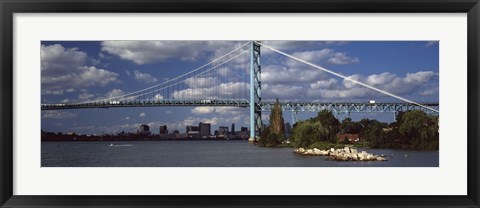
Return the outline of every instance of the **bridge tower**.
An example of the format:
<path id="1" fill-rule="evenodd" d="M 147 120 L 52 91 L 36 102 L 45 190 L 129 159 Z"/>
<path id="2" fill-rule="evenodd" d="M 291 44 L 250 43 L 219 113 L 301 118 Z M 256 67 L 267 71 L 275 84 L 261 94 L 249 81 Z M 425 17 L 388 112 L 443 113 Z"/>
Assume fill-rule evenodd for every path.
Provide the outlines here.
<path id="1" fill-rule="evenodd" d="M 253 142 L 257 141 L 260 135 L 262 126 L 261 111 L 260 103 L 261 101 L 261 76 L 260 53 L 260 46 L 257 42 L 253 41 L 251 43 L 251 50 L 250 73 L 250 136 L 249 141 Z"/>

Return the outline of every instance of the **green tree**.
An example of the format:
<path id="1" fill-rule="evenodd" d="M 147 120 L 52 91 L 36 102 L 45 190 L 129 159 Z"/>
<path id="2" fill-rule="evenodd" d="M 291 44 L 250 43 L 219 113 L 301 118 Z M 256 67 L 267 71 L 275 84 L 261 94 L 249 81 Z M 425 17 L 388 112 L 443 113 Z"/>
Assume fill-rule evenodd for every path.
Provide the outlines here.
<path id="1" fill-rule="evenodd" d="M 418 110 L 414 110 L 410 111 L 407 111 L 403 116 L 399 129 L 402 139 L 404 145 L 403 148 L 414 149 L 438 149 L 438 142 L 439 138 L 438 127 L 438 117 L 428 116 L 425 112 Z"/>
<path id="2" fill-rule="evenodd" d="M 331 142 L 336 143 L 337 141 L 336 135 L 340 132 L 340 125 L 341 125 L 339 121 L 333 114 L 333 113 L 325 109 L 317 113 L 317 117 L 309 119 L 310 122 L 319 122 L 321 123 L 323 127 L 327 128 L 329 133 L 327 141 Z"/>
<path id="3" fill-rule="evenodd" d="M 282 142 L 285 138 L 285 132 L 284 121 L 280 103 L 278 99 L 277 99 L 274 105 L 270 115 L 269 122 L 269 126 L 262 131 L 259 142 L 260 146 L 269 147 L 275 146 L 281 144 Z"/>
<path id="4" fill-rule="evenodd" d="M 275 103 L 271 112 L 270 117 L 269 123 L 270 123 L 271 132 L 276 134 L 280 134 L 284 135 L 285 132 L 284 123 L 283 113 L 282 112 L 280 103 L 278 99 L 277 99 Z"/>
<path id="5" fill-rule="evenodd" d="M 340 126 L 340 133 L 343 134 L 358 134 L 361 130 L 362 127 L 361 126 L 358 122 L 353 122 L 351 118 L 345 118 L 342 122 Z"/>
<path id="6" fill-rule="evenodd" d="M 302 122 L 297 122 L 293 130 L 292 135 L 290 140 L 291 140 L 296 148 L 301 147 L 307 147 L 315 143 L 320 142 L 324 142 L 328 141 L 330 134 L 328 128 L 324 127 L 321 123 L 317 121 L 313 122 L 309 121 L 300 121 Z"/>

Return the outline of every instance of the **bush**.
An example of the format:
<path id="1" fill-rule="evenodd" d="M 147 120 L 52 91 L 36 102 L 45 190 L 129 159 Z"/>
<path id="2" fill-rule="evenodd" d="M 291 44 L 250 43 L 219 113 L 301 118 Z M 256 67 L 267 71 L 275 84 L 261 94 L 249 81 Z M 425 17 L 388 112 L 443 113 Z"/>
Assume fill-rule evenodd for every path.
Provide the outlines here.
<path id="1" fill-rule="evenodd" d="M 301 147 L 307 147 L 315 143 L 320 142 L 324 142 L 329 141 L 330 133 L 329 135 L 329 130 L 323 126 L 320 122 L 313 122 L 307 121 L 303 122 L 298 122 L 293 131 L 291 140 L 296 148 Z"/>
<path id="2" fill-rule="evenodd" d="M 262 131 L 261 136 L 259 141 L 259 145 L 263 147 L 273 147 L 278 145 L 281 144 L 285 137 L 284 134 L 279 133 L 275 133 L 271 131 L 270 127 L 267 128 L 263 130 L 265 131 Z"/>
<path id="3" fill-rule="evenodd" d="M 413 111 L 408 111 L 403 114 L 401 123 L 399 127 L 399 131 L 401 135 L 404 144 L 404 148 L 415 149 L 425 149 L 434 150 L 438 149 L 439 140 L 438 125 L 438 117 L 434 116 L 429 116 L 424 112 L 417 110 L 411 110 Z"/>

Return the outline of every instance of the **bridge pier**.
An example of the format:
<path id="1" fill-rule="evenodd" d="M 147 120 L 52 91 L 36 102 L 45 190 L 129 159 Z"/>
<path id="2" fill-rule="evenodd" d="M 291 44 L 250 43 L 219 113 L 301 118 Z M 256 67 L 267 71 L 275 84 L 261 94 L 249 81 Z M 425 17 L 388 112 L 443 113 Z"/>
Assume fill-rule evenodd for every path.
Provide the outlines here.
<path id="1" fill-rule="evenodd" d="M 260 53 L 260 45 L 253 40 L 251 43 L 251 50 L 250 73 L 250 135 L 249 142 L 257 142 L 261 132 L 262 125 L 261 112 L 261 105 L 260 107 L 261 99 L 261 76 Z"/>

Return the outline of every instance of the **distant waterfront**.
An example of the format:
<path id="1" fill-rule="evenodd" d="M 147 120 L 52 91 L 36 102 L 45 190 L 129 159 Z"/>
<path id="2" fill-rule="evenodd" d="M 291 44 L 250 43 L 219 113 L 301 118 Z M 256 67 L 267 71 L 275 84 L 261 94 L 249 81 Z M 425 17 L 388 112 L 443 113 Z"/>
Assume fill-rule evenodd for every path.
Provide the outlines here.
<path id="1" fill-rule="evenodd" d="M 97 135 L 80 135 L 73 133 L 67 133 L 67 134 L 59 132 L 60 133 L 46 132 L 42 131 L 41 140 L 46 142 L 49 141 L 153 141 L 176 140 L 248 140 L 248 132 L 240 132 L 235 134 L 221 135 L 211 135 L 203 137 L 193 136 L 189 134 L 184 133 L 184 134 L 175 133 L 167 134 L 153 134 L 149 135 L 133 133 L 123 133 L 115 135 L 111 134 Z"/>
<path id="2" fill-rule="evenodd" d="M 368 152 L 387 155 L 389 160 L 382 162 L 349 162 L 327 161 L 324 156 L 302 156 L 294 153 L 292 148 L 263 148 L 249 144 L 247 141 L 120 141 L 116 142 L 104 141 L 94 142 L 42 142 L 41 149 L 41 167 L 439 167 L 439 151 L 419 151 L 384 149 L 368 149 Z"/>

